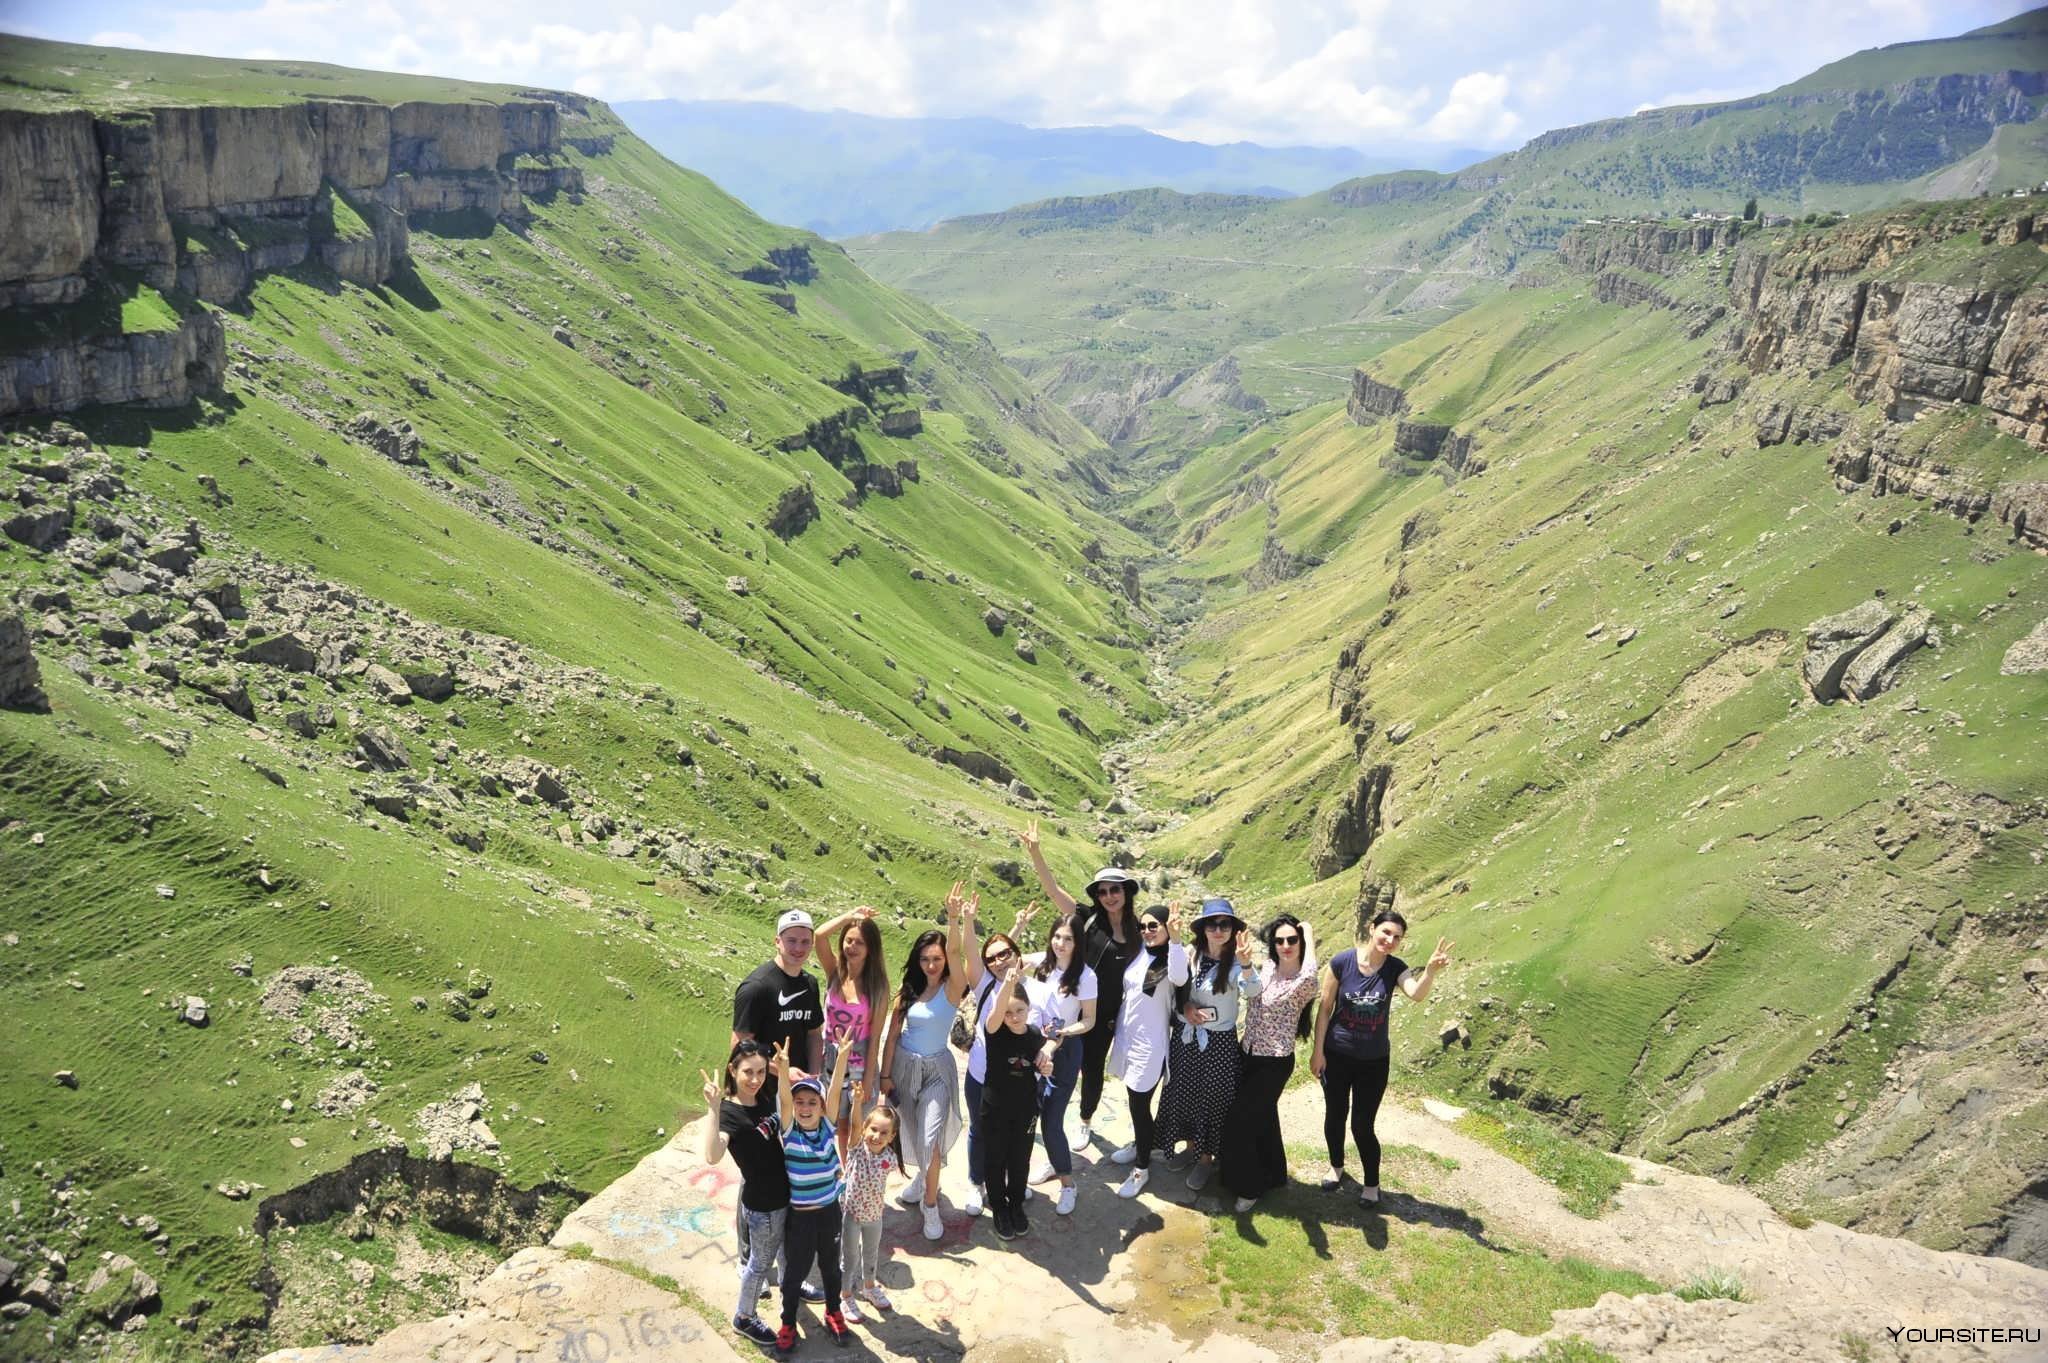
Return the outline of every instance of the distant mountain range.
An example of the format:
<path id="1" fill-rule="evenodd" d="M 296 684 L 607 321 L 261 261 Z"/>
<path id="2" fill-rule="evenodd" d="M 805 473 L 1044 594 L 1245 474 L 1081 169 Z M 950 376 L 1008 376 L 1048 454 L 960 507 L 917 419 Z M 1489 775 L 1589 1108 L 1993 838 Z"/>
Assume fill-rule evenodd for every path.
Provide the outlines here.
<path id="1" fill-rule="evenodd" d="M 1493 153 L 1485 150 L 1398 148 L 1377 155 L 1350 148 L 1269 147 L 1247 142 L 1216 145 L 1174 139 L 1131 127 L 1034 128 L 990 118 L 892 118 L 758 102 L 657 100 L 620 102 L 614 108 L 638 134 L 669 158 L 704 174 L 770 220 L 794 224 L 834 237 L 928 226 L 945 218 L 990 211 L 1033 200 L 1151 187 L 1287 197 L 1327 187 L 1340 180 L 1403 168 L 1457 170 Z"/>

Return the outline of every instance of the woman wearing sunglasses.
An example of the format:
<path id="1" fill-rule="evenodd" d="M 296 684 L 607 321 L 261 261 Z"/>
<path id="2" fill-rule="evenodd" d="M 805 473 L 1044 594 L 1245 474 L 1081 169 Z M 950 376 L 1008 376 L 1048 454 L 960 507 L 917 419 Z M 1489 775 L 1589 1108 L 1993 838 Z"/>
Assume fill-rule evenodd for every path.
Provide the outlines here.
<path id="1" fill-rule="evenodd" d="M 1282 913 L 1262 930 L 1266 960 L 1260 961 L 1256 946 L 1248 954 L 1253 976 L 1246 1012 L 1241 1069 L 1218 1160 L 1221 1185 L 1235 1197 L 1235 1211 L 1248 1212 L 1261 1196 L 1287 1183 L 1286 1154 L 1277 1105 L 1295 1066 L 1297 1041 L 1311 1034 L 1310 1005 L 1318 988 L 1317 967 L 1310 928 L 1292 915 Z"/>
<path id="2" fill-rule="evenodd" d="M 1241 962 L 1248 949 L 1246 926 L 1227 898 L 1205 899 L 1194 921 L 1189 943 L 1191 959 L 1189 985 L 1175 994 L 1178 1010 L 1169 1051 L 1170 1082 L 1158 1119 L 1158 1144 L 1170 1154 L 1170 1167 L 1181 1168 L 1192 1162 L 1186 1182 L 1199 1192 L 1213 1177 L 1227 1119 L 1237 1092 L 1242 1062 L 1237 1026 L 1245 991 L 1256 979 Z"/>
<path id="3" fill-rule="evenodd" d="M 1168 909 L 1152 905 L 1139 913 L 1141 946 L 1125 971 L 1116 1031 L 1108 1066 L 1125 1083 L 1134 1129 L 1134 1141 L 1111 1155 L 1113 1162 L 1136 1166 L 1117 1190 L 1118 1197 L 1133 1198 L 1146 1186 L 1155 1142 L 1153 1103 L 1157 1088 L 1166 1072 L 1170 1022 L 1175 992 L 1189 981 L 1189 964 L 1185 949 L 1172 938 L 1178 923 L 1178 903 Z"/>

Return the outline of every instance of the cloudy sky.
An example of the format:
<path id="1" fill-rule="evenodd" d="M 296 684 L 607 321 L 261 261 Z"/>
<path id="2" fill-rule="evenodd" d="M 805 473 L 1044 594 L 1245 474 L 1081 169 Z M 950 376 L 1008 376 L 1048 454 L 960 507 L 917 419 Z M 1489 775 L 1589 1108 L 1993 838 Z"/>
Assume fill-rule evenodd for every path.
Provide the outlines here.
<path id="1" fill-rule="evenodd" d="M 1661 104 L 1715 100 L 1766 90 L 1861 48 L 1961 32 L 2021 12 L 2021 0 L 1314 0 L 583 0 L 224 0 L 189 6 L 168 0 L 0 0 L 0 28 L 49 38 L 225 56 L 313 59 L 357 66 L 572 88 L 602 97 L 765 100 L 886 115 L 989 115 L 1041 126 L 1127 123 L 1176 137 L 1389 148 L 1423 143 L 1504 148 L 1555 127 Z"/>

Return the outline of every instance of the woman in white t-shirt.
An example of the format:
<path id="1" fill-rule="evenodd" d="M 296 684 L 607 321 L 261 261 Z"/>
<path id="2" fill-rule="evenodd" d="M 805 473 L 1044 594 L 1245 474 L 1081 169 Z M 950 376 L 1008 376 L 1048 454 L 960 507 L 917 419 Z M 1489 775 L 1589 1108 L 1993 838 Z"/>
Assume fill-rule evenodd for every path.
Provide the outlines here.
<path id="1" fill-rule="evenodd" d="M 1040 1123 L 1046 1158 L 1030 1175 L 1034 1183 L 1057 1177 L 1062 1185 L 1055 1211 L 1062 1216 L 1073 1212 L 1076 1196 L 1071 1152 L 1064 1130 L 1064 1116 L 1080 1076 L 1084 1047 L 1083 1038 L 1095 1027 L 1099 985 L 1094 971 L 1083 963 L 1078 918 L 1070 913 L 1057 920 L 1049 933 L 1047 949 L 1027 959 L 1024 984 L 1031 1007 L 1031 1022 L 1052 1048 L 1053 1072 L 1041 1098 Z"/>

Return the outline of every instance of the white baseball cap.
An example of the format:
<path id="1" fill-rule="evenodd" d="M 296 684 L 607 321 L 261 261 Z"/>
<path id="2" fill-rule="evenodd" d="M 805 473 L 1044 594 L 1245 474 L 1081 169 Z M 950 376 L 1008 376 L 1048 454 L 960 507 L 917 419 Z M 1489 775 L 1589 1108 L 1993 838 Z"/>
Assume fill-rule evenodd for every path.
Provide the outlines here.
<path id="1" fill-rule="evenodd" d="M 792 928 L 814 929 L 813 917 L 806 911 L 801 909 L 792 909 L 783 913 L 777 920 L 776 933 L 778 937 Z"/>

